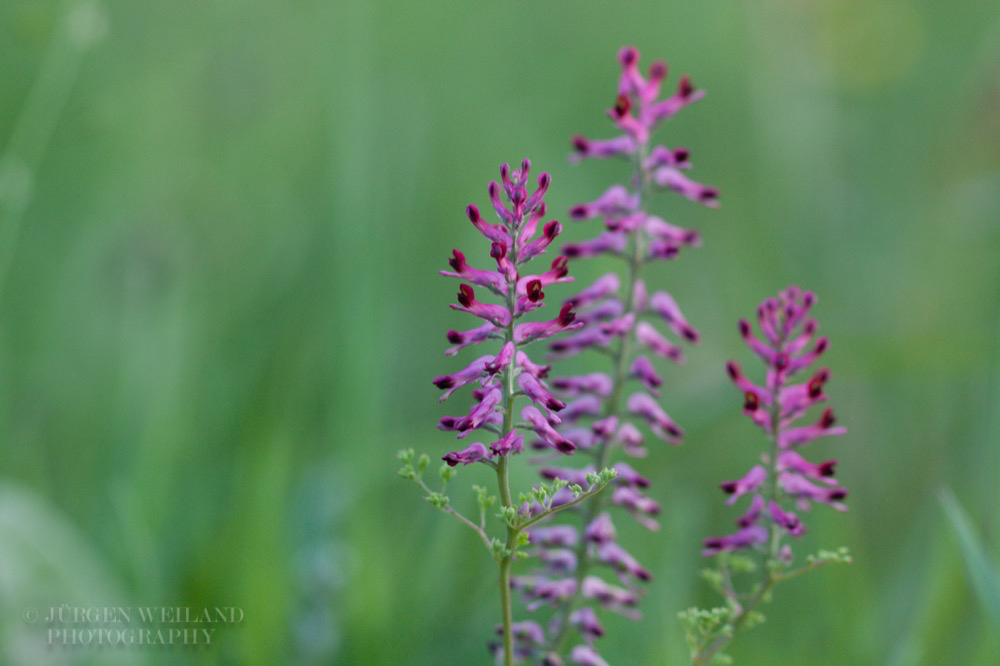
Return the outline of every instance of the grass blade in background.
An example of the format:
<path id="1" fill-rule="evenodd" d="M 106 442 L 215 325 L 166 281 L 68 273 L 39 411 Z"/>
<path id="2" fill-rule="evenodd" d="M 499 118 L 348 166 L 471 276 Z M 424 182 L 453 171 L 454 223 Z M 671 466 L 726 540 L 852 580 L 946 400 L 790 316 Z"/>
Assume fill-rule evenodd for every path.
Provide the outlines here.
<path id="1" fill-rule="evenodd" d="M 939 492 L 939 498 L 947 517 L 957 536 L 969 582 L 985 612 L 998 631 L 1000 631 L 1000 577 L 996 568 L 967 515 L 949 489 L 944 489 Z"/>

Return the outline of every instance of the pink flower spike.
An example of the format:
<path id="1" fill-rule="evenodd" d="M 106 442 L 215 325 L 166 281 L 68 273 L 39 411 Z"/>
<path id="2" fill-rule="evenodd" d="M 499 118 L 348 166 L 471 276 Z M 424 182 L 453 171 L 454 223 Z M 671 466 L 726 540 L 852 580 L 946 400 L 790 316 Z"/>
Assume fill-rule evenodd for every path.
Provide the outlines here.
<path id="1" fill-rule="evenodd" d="M 720 484 L 721 489 L 732 497 L 725 503 L 730 506 L 740 497 L 745 494 L 755 491 L 767 478 L 767 470 L 761 465 L 755 465 L 744 477 L 738 480 L 726 482 Z"/>
<path id="2" fill-rule="evenodd" d="M 451 309 L 467 312 L 488 321 L 496 326 L 505 327 L 510 323 L 511 317 L 510 312 L 502 305 L 486 304 L 476 301 L 474 289 L 466 284 L 462 284 L 458 293 L 459 305 L 451 304 Z"/>

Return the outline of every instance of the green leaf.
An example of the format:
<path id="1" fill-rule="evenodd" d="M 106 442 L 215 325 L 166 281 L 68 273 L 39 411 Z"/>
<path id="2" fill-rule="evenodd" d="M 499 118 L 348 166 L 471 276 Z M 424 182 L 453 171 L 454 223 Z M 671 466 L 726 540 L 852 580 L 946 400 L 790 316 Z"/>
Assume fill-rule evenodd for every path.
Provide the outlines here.
<path id="1" fill-rule="evenodd" d="M 968 580 L 980 604 L 995 626 L 1000 632 L 1000 579 L 996 568 L 967 515 L 949 489 L 942 489 L 939 493 L 939 500 L 957 536 Z"/>

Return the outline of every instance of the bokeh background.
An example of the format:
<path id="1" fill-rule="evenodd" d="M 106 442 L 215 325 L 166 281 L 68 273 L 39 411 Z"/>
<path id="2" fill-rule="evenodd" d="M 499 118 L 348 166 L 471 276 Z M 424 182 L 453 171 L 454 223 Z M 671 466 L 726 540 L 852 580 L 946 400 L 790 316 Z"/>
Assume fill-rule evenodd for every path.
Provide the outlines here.
<path id="1" fill-rule="evenodd" d="M 705 246 L 650 272 L 650 282 L 671 291 L 704 338 L 685 366 L 669 370 L 663 403 L 688 432 L 683 448 L 655 448 L 641 466 L 665 511 L 659 534 L 623 526 L 625 544 L 655 573 L 640 624 L 609 617 L 602 652 L 619 665 L 683 664 L 687 655 L 676 611 L 715 602 L 698 579 L 700 539 L 727 530 L 734 517 L 715 484 L 749 468 L 761 443 L 722 367 L 729 357 L 754 367 L 734 325 L 764 297 L 793 282 L 819 293 L 816 315 L 832 341 L 830 396 L 849 435 L 817 446 L 840 461 L 851 512 L 812 511 L 799 553 L 846 544 L 857 559 L 851 567 L 830 567 L 778 589 L 767 624 L 742 637 L 732 651 L 740 664 L 1000 664 L 1000 632 L 981 605 L 939 496 L 950 487 L 995 568 L 1000 526 L 1000 9 L 994 0 L 852 0 L 713 2 L 299 0 L 283 3 L 243 0 L 2 0 L 0 17 L 0 662 L 7 664 L 120 663 L 462 665 L 488 663 L 483 646 L 497 617 L 494 566 L 468 531 L 438 514 L 396 472 L 395 450 L 409 446 L 439 457 L 455 443 L 433 427 L 439 415 L 463 410 L 464 397 L 441 408 L 429 379 L 464 365 L 443 355 L 445 329 L 469 323 L 447 308 L 457 284 L 436 275 L 454 246 L 481 260 L 488 251 L 462 214 L 466 203 L 488 204 L 484 188 L 502 162 L 528 158 L 554 176 L 547 202 L 555 216 L 626 176 L 622 163 L 566 164 L 570 135 L 609 136 L 619 46 L 631 43 L 709 91 L 706 99 L 669 122 L 658 138 L 692 150 L 693 176 L 723 190 L 717 212 L 665 195 L 655 205 L 671 221 L 701 230 Z M 220 628 L 208 649 L 47 648 L 44 623 L 25 622 L 24 611 L 60 606 L 239 606 L 244 622 Z M 457 506 L 471 506 L 468 484 L 489 482 L 484 469 L 469 469 L 449 492 Z M 584 282 L 610 266 L 578 262 L 572 271 Z M 595 230 L 568 224 L 566 237 L 580 240 Z"/>

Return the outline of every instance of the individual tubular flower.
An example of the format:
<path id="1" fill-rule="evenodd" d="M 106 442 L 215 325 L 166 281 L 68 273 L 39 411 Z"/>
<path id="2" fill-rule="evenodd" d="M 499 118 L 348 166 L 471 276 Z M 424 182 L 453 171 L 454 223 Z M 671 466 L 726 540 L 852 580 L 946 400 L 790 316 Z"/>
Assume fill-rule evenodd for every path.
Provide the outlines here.
<path id="1" fill-rule="evenodd" d="M 698 343 L 699 336 L 671 294 L 661 289 L 648 290 L 640 277 L 642 266 L 653 260 L 675 258 L 681 249 L 700 246 L 701 236 L 647 212 L 650 193 L 669 190 L 709 206 L 717 205 L 717 190 L 695 183 L 682 174 L 691 168 L 688 150 L 654 146 L 650 139 L 659 123 L 702 96 L 685 77 L 675 92 L 661 100 L 660 90 L 666 76 L 666 64 L 654 61 L 646 77 L 639 71 L 639 52 L 628 46 L 619 52 L 621 75 L 609 116 L 622 135 L 608 140 L 573 137 L 571 160 L 618 157 L 629 159 L 634 170 L 627 184 L 612 184 L 592 200 L 572 207 L 568 214 L 573 221 L 596 220 L 595 238 L 565 245 L 561 252 L 572 260 L 600 256 L 620 258 L 625 266 L 603 275 L 563 303 L 574 310 L 574 334 L 555 338 L 549 345 L 556 359 L 594 349 L 612 358 L 611 369 L 574 376 L 556 376 L 547 381 L 557 396 L 568 404 L 558 413 L 559 423 L 532 406 L 531 421 L 545 448 L 555 445 L 551 430 L 570 437 L 590 459 L 578 468 L 581 472 L 608 467 L 619 450 L 634 458 L 644 456 L 642 427 L 668 443 L 679 444 L 684 433 L 658 402 L 665 379 L 652 360 L 656 356 L 678 364 L 684 360 L 682 345 Z M 573 631 L 585 640 L 588 651 L 597 635 L 584 630 L 573 619 L 588 597 L 602 606 L 635 615 L 641 584 L 651 576 L 616 540 L 610 514 L 622 510 L 649 529 L 658 529 L 659 503 L 637 490 L 649 486 L 649 480 L 624 463 L 613 463 L 618 473 L 614 487 L 578 509 L 585 534 L 576 547 L 575 597 L 565 603 L 556 598 L 551 649 L 565 656 Z M 602 579 L 593 574 L 610 568 L 629 587 L 628 602 L 594 593 Z M 545 326 L 518 324 L 518 335 L 539 337 Z M 579 481 L 580 475 L 560 468 L 560 478 Z M 589 424 L 590 437 L 578 435 Z M 550 467 L 542 475 L 551 476 Z"/>
<path id="2" fill-rule="evenodd" d="M 815 422 L 802 426 L 793 425 L 814 406 L 828 399 L 822 391 L 830 376 L 829 370 L 823 367 L 804 380 L 797 377 L 828 348 L 827 338 L 811 343 L 818 324 L 808 314 L 816 299 L 812 293 L 790 286 L 776 297 L 765 300 L 758 309 L 758 323 L 762 336 L 758 338 L 748 320 L 740 320 L 739 331 L 747 345 L 768 366 L 763 385 L 755 384 L 745 377 L 739 365 L 731 360 L 727 366 L 729 377 L 744 395 L 744 411 L 765 433 L 771 441 L 770 449 L 761 456 L 761 463 L 756 465 L 741 479 L 721 484 L 723 491 L 730 495 L 726 505 L 731 505 L 744 495 L 752 497 L 750 507 L 737 522 L 740 528 L 734 535 L 705 539 L 703 555 L 747 549 L 771 549 L 770 557 L 778 558 L 784 533 L 797 537 L 806 531 L 798 516 L 786 508 L 790 503 L 805 511 L 814 503 L 827 504 L 838 510 L 847 510 L 842 501 L 847 494 L 834 477 L 835 459 L 811 464 L 798 450 L 818 438 L 844 434 L 847 429 L 834 426 L 833 409 L 826 407 Z"/>

